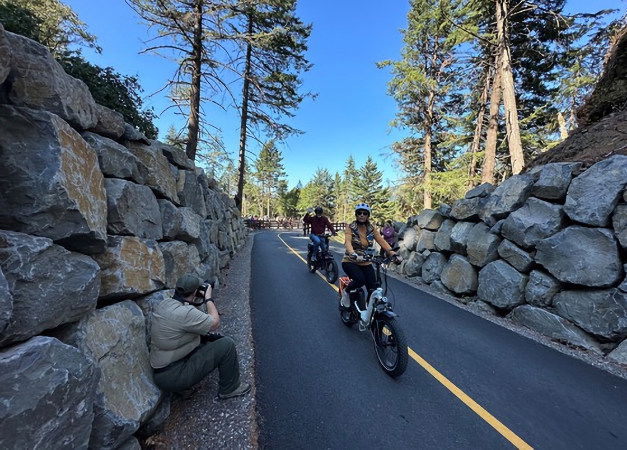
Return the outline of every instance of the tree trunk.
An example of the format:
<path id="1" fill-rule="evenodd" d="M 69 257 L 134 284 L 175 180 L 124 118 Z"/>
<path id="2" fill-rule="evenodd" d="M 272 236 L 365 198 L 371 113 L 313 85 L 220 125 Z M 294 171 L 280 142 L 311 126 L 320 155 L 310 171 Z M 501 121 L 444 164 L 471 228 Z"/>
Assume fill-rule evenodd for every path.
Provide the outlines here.
<path id="1" fill-rule="evenodd" d="M 250 80 L 252 45 L 248 41 L 246 49 L 245 68 L 243 78 L 242 105 L 240 129 L 239 161 L 238 178 L 238 185 L 237 194 L 235 200 L 237 208 L 241 208 L 241 203 L 244 185 L 246 147 L 247 133 L 248 105 L 250 84 Z M 252 17 L 248 16 L 248 37 L 252 37 L 253 29 Z"/>
<path id="2" fill-rule="evenodd" d="M 563 140 L 567 138 L 568 136 L 568 131 L 565 118 L 562 112 L 560 111 L 559 111 L 557 116 L 557 120 L 559 125 L 560 137 Z"/>
<path id="3" fill-rule="evenodd" d="M 203 16 L 203 0 L 197 0 L 195 3 L 195 20 L 193 36 L 191 69 L 192 71 L 192 77 L 190 91 L 190 108 L 188 122 L 188 137 L 186 147 L 186 152 L 187 156 L 190 160 L 195 161 L 199 135 L 199 118 L 201 87 L 202 59 L 203 41 L 202 37 L 203 31 L 203 26 L 202 22 Z"/>
<path id="4" fill-rule="evenodd" d="M 498 40 L 499 44 L 502 48 L 502 59 L 501 64 L 502 78 L 503 100 L 505 111 L 506 126 L 509 150 L 513 174 L 517 174 L 521 172 L 524 166 L 524 158 L 519 127 L 518 115 L 513 76 L 511 65 L 510 51 L 506 26 L 507 9 L 509 0 L 496 0 L 497 32 Z"/>
<path id="5" fill-rule="evenodd" d="M 425 132 L 423 149 L 424 157 L 424 178 L 423 182 L 424 186 L 423 193 L 423 209 L 432 209 L 431 179 L 432 165 L 432 150 L 431 146 L 432 136 L 433 110 L 435 95 L 432 91 L 429 95 L 429 97 L 426 117 L 425 120 Z"/>
<path id="6" fill-rule="evenodd" d="M 480 99 L 479 109 L 477 115 L 476 124 L 472 143 L 470 148 L 471 158 L 468 175 L 469 175 L 469 188 L 472 188 L 475 184 L 474 179 L 476 175 L 476 156 L 479 150 L 480 143 L 486 107 L 491 78 L 489 67 L 485 71 L 485 76 L 484 85 Z"/>
<path id="7" fill-rule="evenodd" d="M 496 53 L 491 92 L 490 96 L 489 119 L 488 127 L 486 136 L 485 153 L 482 169 L 482 183 L 489 183 L 494 184 L 494 174 L 496 155 L 496 149 L 498 133 L 498 119 L 501 96 L 501 69 L 499 71 L 502 51 L 499 49 Z"/>

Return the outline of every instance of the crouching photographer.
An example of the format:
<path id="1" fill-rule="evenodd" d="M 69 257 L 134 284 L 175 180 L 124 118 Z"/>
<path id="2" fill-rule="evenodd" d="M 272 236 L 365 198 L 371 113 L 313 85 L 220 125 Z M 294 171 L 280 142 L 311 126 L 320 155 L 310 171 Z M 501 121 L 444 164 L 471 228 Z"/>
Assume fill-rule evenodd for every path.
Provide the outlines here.
<path id="1" fill-rule="evenodd" d="M 249 392 L 251 388 L 250 384 L 240 382 L 240 373 L 237 353 L 234 342 L 231 338 L 212 333 L 219 328 L 220 322 L 219 314 L 211 297 L 213 287 L 207 283 L 201 284 L 201 280 L 191 274 L 185 274 L 177 280 L 174 297 L 165 299 L 157 304 L 151 316 L 151 331 L 150 362 L 154 372 L 154 379 L 157 386 L 165 391 L 183 394 L 217 367 L 219 371 L 219 387 L 218 398 L 225 399 L 242 395 Z M 198 309 L 206 303 L 207 314 Z"/>

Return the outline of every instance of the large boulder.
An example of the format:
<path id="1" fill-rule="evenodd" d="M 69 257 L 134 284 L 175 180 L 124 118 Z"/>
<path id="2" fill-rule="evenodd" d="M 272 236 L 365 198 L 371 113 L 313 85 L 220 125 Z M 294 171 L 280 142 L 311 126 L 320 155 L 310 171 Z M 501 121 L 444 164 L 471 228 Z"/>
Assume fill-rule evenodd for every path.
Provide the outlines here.
<path id="1" fill-rule="evenodd" d="M 25 340 L 45 330 L 54 328 L 62 324 L 75 321 L 95 308 L 100 286 L 99 267 L 90 257 L 69 251 L 55 244 L 49 239 L 8 231 L 0 231 L 0 266 L 7 282 L 8 290 L 11 294 L 13 307 L 8 325 L 0 335 L 0 345 Z"/>
<path id="2" fill-rule="evenodd" d="M 425 256 L 418 252 L 412 252 L 404 267 L 404 274 L 409 277 L 413 277 L 421 275 L 421 269 L 423 264 L 425 260 Z"/>
<path id="3" fill-rule="evenodd" d="M 50 337 L 38 336 L 15 346 L 0 350 L 0 396 L 2 403 L 0 410 L 0 448 L 7 449 L 63 448 L 72 449 L 87 449 L 94 416 L 93 407 L 98 376 L 98 372 L 93 363 L 77 349 Z"/>
<path id="4" fill-rule="evenodd" d="M 57 116 L 47 112 L 2 105 L 0 109 L 0 161 L 0 228 L 47 237 L 71 249 L 85 253 L 97 253 L 103 251 L 106 240 L 106 222 L 107 210 L 105 190 L 96 152 L 66 123 Z"/>
<path id="5" fill-rule="evenodd" d="M 538 241 L 546 238 L 554 234 L 562 228 L 564 216 L 563 210 L 561 206 L 552 204 L 535 198 L 530 198 L 521 208 L 511 213 L 505 220 L 502 227 L 501 232 L 503 236 L 524 248 L 529 249 L 533 248 Z"/>
<path id="6" fill-rule="evenodd" d="M 96 103 L 96 109 L 97 123 L 93 130 L 96 133 L 114 139 L 119 139 L 124 133 L 124 128 L 125 122 L 122 114 L 118 112 Z"/>
<path id="7" fill-rule="evenodd" d="M 418 238 L 418 231 L 413 227 L 407 227 L 403 235 L 401 240 L 399 240 L 399 249 L 407 251 L 412 251 L 415 249 Z"/>
<path id="8" fill-rule="evenodd" d="M 525 174 L 515 175 L 509 178 L 496 188 L 488 198 L 480 218 L 489 226 L 493 226 L 498 220 L 507 216 L 508 214 L 522 206 L 530 195 L 532 187 L 535 182 L 534 176 Z"/>
<path id="9" fill-rule="evenodd" d="M 128 143 L 127 147 L 148 169 L 148 174 L 146 183 L 155 193 L 158 197 L 167 199 L 177 204 L 179 203 L 177 191 L 177 179 L 168 160 L 163 154 L 160 149 L 153 145 L 149 146 L 137 141 L 132 141 Z"/>
<path id="10" fill-rule="evenodd" d="M 4 83 L 10 72 L 11 68 L 12 51 L 5 32 L 4 28 L 0 22 L 0 84 Z"/>
<path id="11" fill-rule="evenodd" d="M 610 360 L 627 366 L 627 338 L 620 345 L 607 355 L 607 358 Z"/>
<path id="12" fill-rule="evenodd" d="M 466 258 L 460 255 L 453 254 L 441 272 L 440 278 L 443 285 L 450 290 L 457 294 L 473 294 L 477 289 L 477 273 L 475 269 Z"/>
<path id="13" fill-rule="evenodd" d="M 617 289 L 608 289 L 606 290 L 597 290 L 565 291 L 556 294 L 553 299 L 553 303 L 559 315 L 569 320 L 590 333 L 602 338 L 613 341 L 624 339 L 627 335 L 627 294 Z"/>
<path id="14" fill-rule="evenodd" d="M 550 163 L 539 168 L 539 175 L 538 179 L 533 186 L 531 191 L 531 195 L 540 198 L 554 201 L 559 200 L 563 200 L 566 195 L 567 191 L 572 179 L 573 173 L 581 167 L 581 163 Z"/>
<path id="15" fill-rule="evenodd" d="M 460 254 L 465 255 L 467 250 L 467 245 L 469 236 L 475 225 L 474 223 L 470 222 L 457 222 L 453 227 L 451 231 L 450 238 L 450 246 L 452 251 Z"/>
<path id="16" fill-rule="evenodd" d="M 503 308 L 510 309 L 520 304 L 524 303 L 525 295 L 525 287 L 527 283 L 528 277 L 518 272 L 511 266 L 502 260 L 498 260 L 490 263 L 480 270 L 478 279 L 479 281 L 477 294 L 480 299 L 498 308 Z"/>
<path id="17" fill-rule="evenodd" d="M 621 246 L 625 249 L 627 249 L 627 204 L 618 205 L 612 217 L 612 225 L 617 238 Z"/>
<path id="18" fill-rule="evenodd" d="M 192 171 L 184 170 L 179 170 L 178 175 L 177 188 L 181 206 L 191 207 L 195 213 L 204 218 L 207 214 L 206 204 L 202 187 L 198 182 L 196 174 Z"/>
<path id="19" fill-rule="evenodd" d="M 218 236 L 219 226 L 218 222 L 206 219 L 200 222 L 200 228 L 199 239 L 195 243 L 201 260 L 205 258 L 210 252 L 210 247 L 213 243 L 218 241 Z"/>
<path id="20" fill-rule="evenodd" d="M 207 189 L 203 191 L 205 199 L 207 218 L 214 220 L 221 221 L 225 220 L 225 212 L 226 210 L 220 199 L 219 194 L 215 191 L 211 189 Z"/>
<path id="21" fill-rule="evenodd" d="M 627 183 L 627 156 L 621 155 L 616 155 L 595 164 L 572 181 L 568 190 L 564 207 L 565 213 L 573 220 L 584 224 L 603 227 L 607 225 L 611 214 L 618 202 Z"/>
<path id="22" fill-rule="evenodd" d="M 537 270 L 533 270 L 530 274 L 525 290 L 525 298 L 526 302 L 532 305 L 540 307 L 547 307 L 552 305 L 552 300 L 556 293 L 560 291 L 561 285 L 556 279 L 549 275 Z"/>
<path id="23" fill-rule="evenodd" d="M 94 405 L 94 422 L 89 447 L 101 449 L 115 449 L 128 439 L 155 410 L 162 395 L 152 379 L 152 370 L 149 363 L 149 355 L 146 339 L 145 319 L 141 309 L 133 301 L 125 301 L 95 311 L 67 330 L 60 338 L 65 342 L 78 348 L 96 363 L 101 373 Z"/>
<path id="24" fill-rule="evenodd" d="M 508 240 L 503 240 L 498 248 L 498 255 L 520 272 L 528 273 L 534 262 L 532 255 L 517 246 Z"/>
<path id="25" fill-rule="evenodd" d="M 411 226 L 417 226 L 418 228 L 430 230 L 434 231 L 439 228 L 444 218 L 439 211 L 430 209 L 425 209 L 415 216 L 413 216 L 408 219 L 408 224 Z"/>
<path id="26" fill-rule="evenodd" d="M 8 283 L 0 265 L 0 337 L 8 325 L 13 309 L 13 297 L 10 291 Z"/>
<path id="27" fill-rule="evenodd" d="M 197 249 L 194 245 L 190 245 L 185 242 L 179 241 L 173 241 L 169 242 L 160 242 L 159 246 L 163 255 L 165 271 L 166 286 L 170 288 L 175 288 L 177 279 L 184 274 L 190 272 L 194 272 L 198 270 L 200 264 L 200 260 Z"/>
<path id="28" fill-rule="evenodd" d="M 623 272 L 619 256 L 618 246 L 612 232 L 606 229 L 571 226 L 552 236 L 537 243 L 536 261 L 543 266 L 554 276 L 562 282 L 594 287 L 605 287 L 613 285 L 621 279 Z"/>
<path id="29" fill-rule="evenodd" d="M 171 164 L 179 168 L 193 171 L 195 169 L 194 162 L 189 159 L 183 149 L 157 141 L 151 141 L 151 145 L 161 150 Z"/>
<path id="30" fill-rule="evenodd" d="M 155 240 L 143 240 L 137 237 L 117 236 L 109 236 L 106 252 L 95 257 L 101 268 L 101 288 L 100 297 L 104 299 L 117 299 L 144 295 L 165 287 L 165 266 L 163 256 Z"/>
<path id="31" fill-rule="evenodd" d="M 176 239 L 182 240 L 188 242 L 195 242 L 200 237 L 202 218 L 194 212 L 192 208 L 188 207 L 184 207 L 178 208 L 166 200 L 159 200 L 158 202 L 162 218 L 163 232 L 164 238 L 175 240 Z"/>
<path id="32" fill-rule="evenodd" d="M 466 192 L 464 199 L 469 199 L 481 197 L 487 197 L 497 188 L 491 184 L 486 182 L 481 184 Z"/>
<path id="33" fill-rule="evenodd" d="M 506 316 L 515 323 L 519 324 L 536 331 L 554 340 L 583 348 L 594 352 L 598 354 L 602 354 L 599 344 L 595 341 L 583 331 L 571 323 L 559 316 L 541 308 L 529 305 L 522 305 L 517 307 Z"/>
<path id="34" fill-rule="evenodd" d="M 147 145 L 151 145 L 151 141 L 142 133 L 133 126 L 125 122 L 124 127 L 124 133 L 119 140 L 126 144 L 139 143 Z"/>
<path id="35" fill-rule="evenodd" d="M 434 241 L 436 233 L 432 231 L 425 229 L 421 229 L 418 234 L 418 239 L 416 242 L 415 251 L 422 252 L 426 250 L 434 250 Z"/>
<path id="36" fill-rule="evenodd" d="M 57 115 L 77 129 L 84 130 L 92 128 L 97 125 L 97 106 L 85 83 L 68 75 L 50 53 L 46 47 L 32 40 L 17 34 L 6 32 L 6 36 L 11 47 L 12 55 L 10 76 L 12 81 L 8 88 L 8 99 L 13 105 L 48 111 Z"/>
<path id="37" fill-rule="evenodd" d="M 453 228 L 456 222 L 447 218 L 441 225 L 436 234 L 434 240 L 434 246 L 437 251 L 452 252 L 451 239 L 451 235 Z"/>
<path id="38" fill-rule="evenodd" d="M 201 258 L 201 263 L 196 272 L 201 279 L 210 281 L 218 278 L 222 264 L 220 251 L 215 245 L 211 244 L 207 248 L 205 254 Z"/>
<path id="39" fill-rule="evenodd" d="M 130 235 L 157 240 L 163 238 L 163 229 L 160 210 L 155 195 L 149 187 L 124 180 L 112 178 L 106 178 L 105 183 L 105 189 L 107 193 L 108 219 L 107 231 L 111 234 L 120 235 Z"/>
<path id="40" fill-rule="evenodd" d="M 466 198 L 458 200 L 454 203 L 449 215 L 456 220 L 465 221 L 476 221 L 480 218 L 488 198 L 481 196 L 476 196 L 471 198 Z"/>
<path id="41" fill-rule="evenodd" d="M 498 248 L 501 241 L 501 238 L 491 233 L 488 226 L 483 223 L 476 223 L 468 235 L 466 252 L 469 262 L 478 267 L 482 267 L 492 261 L 498 259 Z"/>
<path id="42" fill-rule="evenodd" d="M 139 184 L 145 184 L 148 176 L 148 168 L 133 154 L 125 147 L 111 139 L 89 132 L 82 132 L 83 139 L 97 152 L 100 168 L 104 175 L 108 177 L 127 179 L 131 180 Z"/>
<path id="43" fill-rule="evenodd" d="M 427 257 L 422 266 L 422 277 L 425 282 L 430 284 L 435 281 L 440 280 L 440 276 L 447 262 L 447 258 L 442 253 L 436 252 L 431 252 Z"/>

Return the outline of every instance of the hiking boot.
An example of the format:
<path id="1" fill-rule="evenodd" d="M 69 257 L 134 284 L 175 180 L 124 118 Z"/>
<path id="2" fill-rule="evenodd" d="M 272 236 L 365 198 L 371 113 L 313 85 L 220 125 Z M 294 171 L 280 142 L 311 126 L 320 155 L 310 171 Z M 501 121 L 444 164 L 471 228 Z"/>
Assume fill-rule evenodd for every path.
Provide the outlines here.
<path id="1" fill-rule="evenodd" d="M 340 301 L 341 306 L 345 308 L 349 308 L 350 306 L 350 298 L 348 292 L 344 289 L 342 292 L 341 296 Z"/>
<path id="2" fill-rule="evenodd" d="M 239 387 L 237 388 L 233 391 L 227 394 L 218 394 L 219 399 L 223 400 L 247 394 L 251 389 L 251 384 L 247 383 L 240 383 Z"/>

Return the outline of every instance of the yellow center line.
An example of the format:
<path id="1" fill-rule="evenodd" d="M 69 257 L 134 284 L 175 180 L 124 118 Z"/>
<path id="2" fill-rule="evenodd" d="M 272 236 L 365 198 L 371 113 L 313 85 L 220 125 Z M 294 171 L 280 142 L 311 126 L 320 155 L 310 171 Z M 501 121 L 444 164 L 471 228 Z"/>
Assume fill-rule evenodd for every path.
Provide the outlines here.
<path id="1" fill-rule="evenodd" d="M 469 396 L 465 393 L 412 349 L 408 346 L 408 355 L 447 389 L 500 434 L 517 448 L 529 450 L 533 448 L 496 418 Z M 295 250 L 282 239 L 281 234 L 278 237 L 288 249 L 304 262 L 307 263 L 305 259 Z M 339 290 L 335 285 L 328 283 L 321 274 L 317 273 L 327 284 L 337 291 Z"/>

